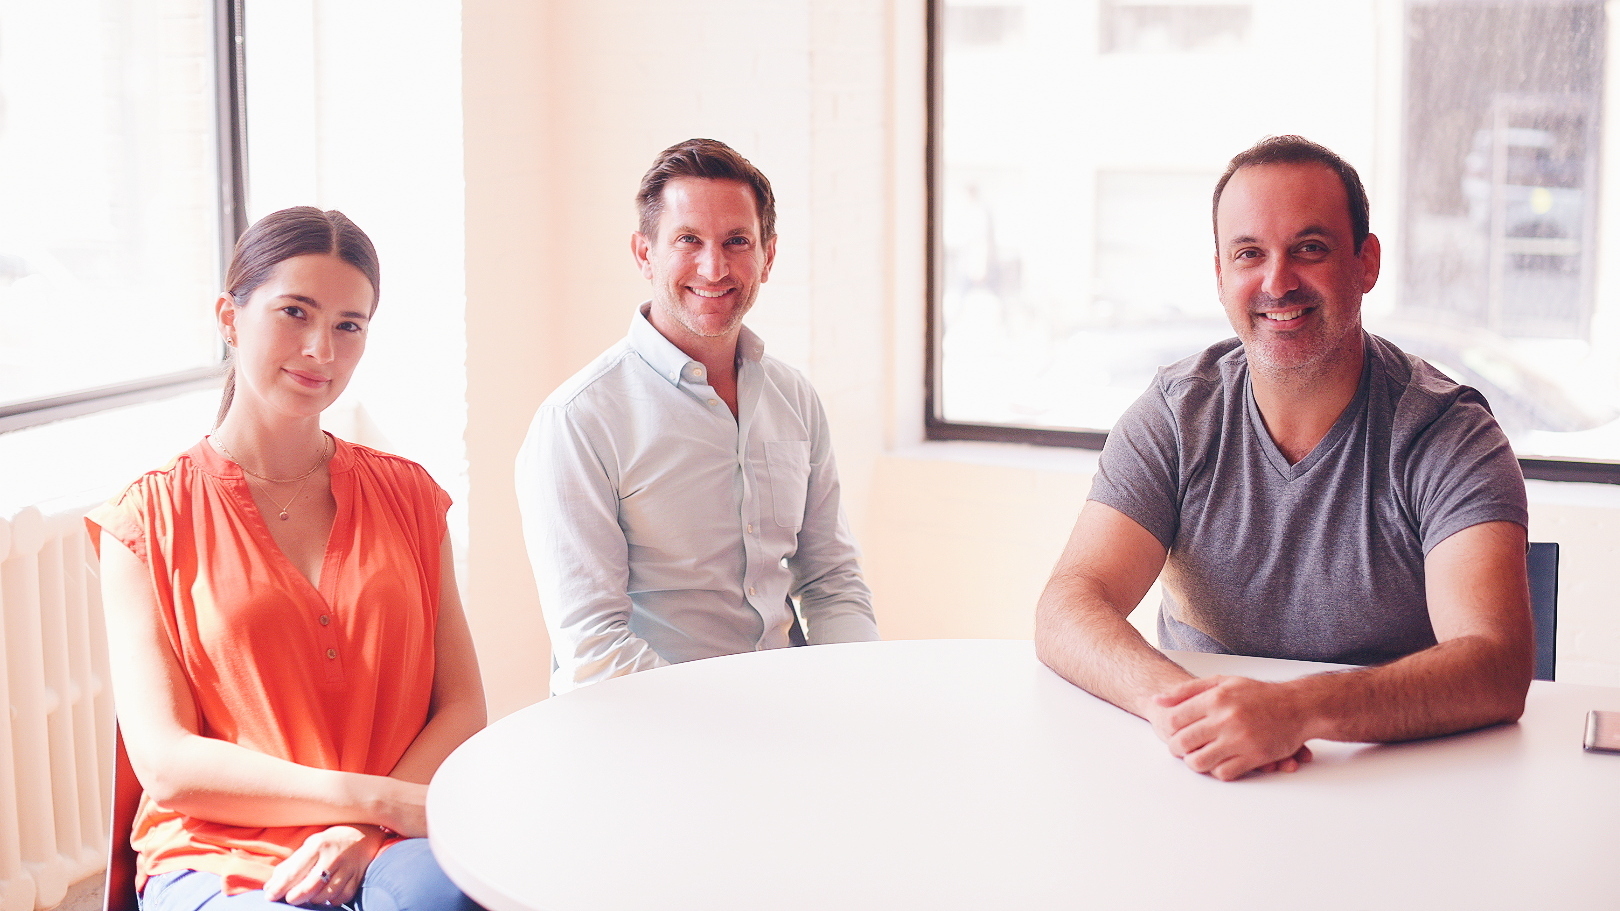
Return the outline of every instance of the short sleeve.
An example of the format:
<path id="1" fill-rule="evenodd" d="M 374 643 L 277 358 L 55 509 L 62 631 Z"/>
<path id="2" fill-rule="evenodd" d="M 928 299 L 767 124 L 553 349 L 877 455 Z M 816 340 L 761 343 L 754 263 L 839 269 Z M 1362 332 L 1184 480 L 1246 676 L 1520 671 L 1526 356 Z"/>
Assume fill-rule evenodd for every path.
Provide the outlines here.
<path id="1" fill-rule="evenodd" d="M 1454 401 L 1422 432 L 1414 436 L 1405 471 L 1409 502 L 1414 512 L 1424 554 L 1455 533 L 1478 524 L 1502 520 L 1528 527 L 1528 507 L 1522 472 L 1507 437 L 1492 416 L 1482 396 L 1472 388 L 1462 387 Z"/>
<path id="2" fill-rule="evenodd" d="M 1165 395 L 1161 376 L 1126 411 L 1108 435 L 1088 498 L 1114 508 L 1143 527 L 1168 549 L 1172 546 L 1178 532 L 1180 459 L 1176 421 Z"/>
<path id="3" fill-rule="evenodd" d="M 111 500 L 90 510 L 84 517 L 86 528 L 96 553 L 99 558 L 103 531 L 122 543 L 143 563 L 149 563 L 146 530 L 142 507 L 143 499 L 140 494 L 142 482 L 137 481 Z"/>

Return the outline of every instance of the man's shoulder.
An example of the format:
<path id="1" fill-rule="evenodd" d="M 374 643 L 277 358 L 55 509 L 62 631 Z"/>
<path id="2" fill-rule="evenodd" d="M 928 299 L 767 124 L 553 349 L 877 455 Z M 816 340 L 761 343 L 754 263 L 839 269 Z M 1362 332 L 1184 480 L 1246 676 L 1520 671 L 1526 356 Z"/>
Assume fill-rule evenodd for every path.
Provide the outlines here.
<path id="1" fill-rule="evenodd" d="M 646 368 L 627 336 L 612 345 L 558 386 L 543 402 L 542 409 L 551 408 L 573 409 L 582 406 L 589 407 L 594 399 L 600 397 L 619 398 L 638 370 Z"/>
<path id="2" fill-rule="evenodd" d="M 760 369 L 769 380 L 780 386 L 796 388 L 813 392 L 813 386 L 803 371 L 768 354 L 762 354 L 759 358 Z"/>
<path id="3" fill-rule="evenodd" d="M 1404 350 L 1394 343 L 1380 336 L 1369 334 L 1367 351 L 1377 377 L 1381 377 L 1395 405 L 1393 417 L 1399 422 L 1424 426 L 1451 412 L 1480 410 L 1489 415 L 1489 407 L 1482 394 L 1472 387 L 1458 382 L 1419 356 Z"/>
<path id="4" fill-rule="evenodd" d="M 1162 384 L 1171 384 L 1189 379 L 1203 382 L 1230 383 L 1240 378 L 1246 363 L 1240 340 L 1234 336 L 1215 343 L 1204 349 L 1160 369 L 1158 375 Z"/>
<path id="5" fill-rule="evenodd" d="M 1158 370 L 1153 385 L 1173 412 L 1182 413 L 1188 409 L 1199 410 L 1225 402 L 1234 394 L 1241 394 L 1247 366 L 1240 340 L 1235 337 L 1223 340 Z"/>

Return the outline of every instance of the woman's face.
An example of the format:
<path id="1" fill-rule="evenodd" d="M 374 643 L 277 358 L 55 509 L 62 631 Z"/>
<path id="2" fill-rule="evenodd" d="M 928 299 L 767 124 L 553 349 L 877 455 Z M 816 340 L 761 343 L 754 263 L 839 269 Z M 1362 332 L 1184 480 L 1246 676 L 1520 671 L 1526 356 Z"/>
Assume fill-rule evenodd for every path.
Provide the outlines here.
<path id="1" fill-rule="evenodd" d="M 374 289 L 363 273 L 334 254 L 308 254 L 282 261 L 244 303 L 222 294 L 216 309 L 224 336 L 234 338 L 236 389 L 232 407 L 251 404 L 290 416 L 313 417 L 330 405 L 346 386 L 364 350 L 366 332 L 374 303 Z"/>

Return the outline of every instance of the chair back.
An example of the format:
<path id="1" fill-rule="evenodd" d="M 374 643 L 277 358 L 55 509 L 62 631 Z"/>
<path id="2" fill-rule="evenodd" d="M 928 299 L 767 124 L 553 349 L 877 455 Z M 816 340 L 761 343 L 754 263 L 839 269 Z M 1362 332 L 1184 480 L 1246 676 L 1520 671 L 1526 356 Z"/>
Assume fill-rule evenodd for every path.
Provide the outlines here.
<path id="1" fill-rule="evenodd" d="M 1535 542 L 1529 545 L 1527 563 L 1532 611 L 1534 622 L 1536 656 L 1534 678 L 1540 680 L 1553 680 L 1555 675 L 1556 651 L 1559 543 Z"/>
<path id="2" fill-rule="evenodd" d="M 120 731 L 115 727 L 114 787 L 112 795 L 108 861 L 103 892 L 103 911 L 138 911 L 138 897 L 135 887 L 137 855 L 131 844 L 133 825 L 143 791 L 129 760 Z"/>

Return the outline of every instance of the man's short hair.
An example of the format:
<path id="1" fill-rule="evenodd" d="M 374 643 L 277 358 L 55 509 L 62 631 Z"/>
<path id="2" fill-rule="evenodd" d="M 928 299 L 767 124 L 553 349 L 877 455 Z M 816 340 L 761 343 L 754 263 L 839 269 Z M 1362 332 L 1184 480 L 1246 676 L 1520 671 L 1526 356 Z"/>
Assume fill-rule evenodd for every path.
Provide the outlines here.
<path id="1" fill-rule="evenodd" d="M 660 153 L 642 179 L 636 197 L 641 234 L 654 241 L 664 207 L 663 188 L 671 179 L 694 178 L 740 181 L 750 187 L 754 193 L 763 242 L 775 236 L 774 196 L 769 181 L 762 172 L 729 146 L 717 140 L 694 138 L 672 146 Z"/>
<path id="2" fill-rule="evenodd" d="M 1359 254 L 1366 239 L 1370 235 L 1369 199 L 1355 169 L 1337 154 L 1323 146 L 1297 135 L 1268 136 L 1233 158 L 1214 189 L 1212 209 L 1212 222 L 1215 226 L 1216 244 L 1219 245 L 1217 216 L 1219 203 L 1225 187 L 1232 176 L 1241 168 L 1269 164 L 1319 164 L 1333 170 L 1339 177 L 1346 191 L 1355 251 Z"/>

